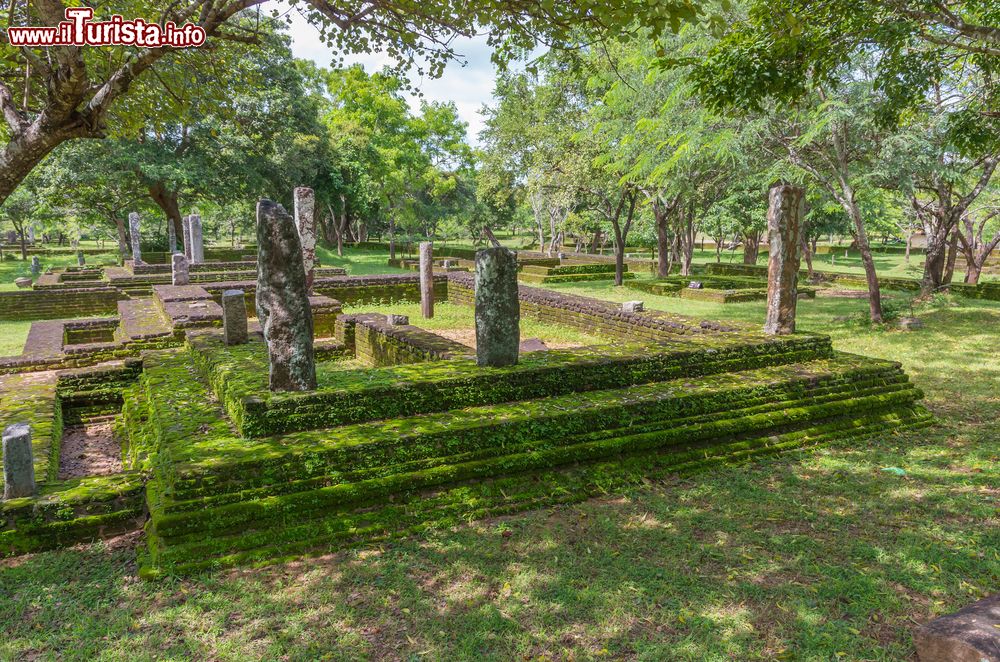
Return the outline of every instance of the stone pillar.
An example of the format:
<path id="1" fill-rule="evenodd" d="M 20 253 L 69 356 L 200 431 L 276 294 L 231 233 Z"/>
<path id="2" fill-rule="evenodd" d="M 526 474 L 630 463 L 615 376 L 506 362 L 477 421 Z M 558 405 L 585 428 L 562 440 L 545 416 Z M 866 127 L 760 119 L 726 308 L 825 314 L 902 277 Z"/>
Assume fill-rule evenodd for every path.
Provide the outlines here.
<path id="1" fill-rule="evenodd" d="M 257 207 L 258 272 L 256 295 L 256 310 L 268 349 L 269 363 L 269 386 L 272 391 L 298 391 L 316 389 L 316 376 L 313 343 L 313 321 L 308 295 L 302 249 L 294 220 L 282 206 L 269 200 L 261 199 Z"/>
<path id="2" fill-rule="evenodd" d="M 33 276 L 37 278 L 41 272 L 40 258 L 36 255 L 32 256 L 30 269 Z"/>
<path id="3" fill-rule="evenodd" d="M 140 221 L 138 213 L 134 212 L 130 212 L 128 216 L 132 256 L 135 264 L 142 264 L 140 241 L 141 240 L 140 225 Z"/>
<path id="4" fill-rule="evenodd" d="M 18 423 L 7 426 L 4 430 L 2 436 L 4 487 L 3 499 L 9 499 L 28 496 L 35 494 L 35 480 L 30 426 L 26 423 Z"/>
<path id="5" fill-rule="evenodd" d="M 172 285 L 177 286 L 190 285 L 190 278 L 189 263 L 187 257 L 181 253 L 174 253 L 171 257 L 171 265 Z"/>
<path id="6" fill-rule="evenodd" d="M 182 219 L 183 249 L 183 253 L 190 263 L 192 257 L 191 248 L 190 225 L 190 216 L 184 216 Z"/>
<path id="7" fill-rule="evenodd" d="M 421 242 L 419 245 L 419 266 L 420 282 L 421 312 L 423 317 L 429 319 L 433 317 L 434 301 L 433 258 L 433 246 L 432 242 Z"/>
<path id="8" fill-rule="evenodd" d="M 82 250 L 77 250 L 77 260 L 78 266 L 85 266 L 86 262 L 84 254 Z"/>
<path id="9" fill-rule="evenodd" d="M 168 217 L 166 225 L 167 225 L 168 245 L 168 253 L 172 255 L 177 252 L 177 242 L 176 229 L 173 221 L 174 220 Z"/>
<path id="10" fill-rule="evenodd" d="M 477 363 L 481 366 L 504 366 L 517 364 L 519 347 L 519 308 L 516 253 L 503 247 L 495 247 L 477 251 L 475 259 L 475 315 L 477 354 Z"/>
<path id="11" fill-rule="evenodd" d="M 769 191 L 769 207 L 767 216 L 769 244 L 769 260 L 767 305 L 764 332 L 770 335 L 781 335 L 794 333 L 797 296 L 797 280 L 800 260 L 799 252 L 800 221 L 804 213 L 804 188 L 778 181 Z"/>
<path id="12" fill-rule="evenodd" d="M 204 262 L 204 252 L 202 226 L 200 215 L 196 214 L 192 214 L 189 218 L 190 227 L 189 231 L 191 243 L 191 253 L 190 260 L 192 264 L 199 264 Z"/>
<path id="13" fill-rule="evenodd" d="M 223 292 L 222 301 L 224 336 L 226 345 L 234 345 L 247 343 L 248 337 L 248 318 L 244 290 L 230 289 Z"/>
<path id="14" fill-rule="evenodd" d="M 308 291 L 312 293 L 316 255 L 315 195 L 313 189 L 306 187 L 298 187 L 293 190 L 294 212 L 295 222 L 302 250 L 302 255 Z"/>
<path id="15" fill-rule="evenodd" d="M 27 229 L 27 243 L 34 246 L 35 240 L 35 231 L 34 226 L 29 226 Z"/>

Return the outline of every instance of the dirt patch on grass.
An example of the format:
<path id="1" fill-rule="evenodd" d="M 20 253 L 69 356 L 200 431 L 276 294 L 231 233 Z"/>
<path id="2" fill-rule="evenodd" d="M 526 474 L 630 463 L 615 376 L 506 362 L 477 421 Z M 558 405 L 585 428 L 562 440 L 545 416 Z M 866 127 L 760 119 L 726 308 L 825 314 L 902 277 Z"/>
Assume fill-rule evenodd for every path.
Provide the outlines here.
<path id="1" fill-rule="evenodd" d="M 60 453 L 60 464 L 59 479 L 66 479 L 86 476 L 114 474 L 122 471 L 121 454 L 120 446 L 113 436 L 111 421 L 100 421 L 65 428 Z"/>

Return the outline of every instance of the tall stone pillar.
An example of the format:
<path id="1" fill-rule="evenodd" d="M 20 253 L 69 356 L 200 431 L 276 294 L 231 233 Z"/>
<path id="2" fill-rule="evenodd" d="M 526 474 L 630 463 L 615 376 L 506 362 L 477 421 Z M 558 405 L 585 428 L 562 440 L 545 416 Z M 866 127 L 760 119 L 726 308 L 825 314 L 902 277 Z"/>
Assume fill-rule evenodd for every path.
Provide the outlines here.
<path id="1" fill-rule="evenodd" d="M 140 221 L 138 213 L 134 212 L 130 212 L 128 216 L 131 247 L 134 264 L 142 264 L 141 251 L 140 243 L 141 239 Z"/>
<path id="2" fill-rule="evenodd" d="M 261 199 L 257 207 L 258 272 L 256 295 L 256 310 L 268 349 L 269 363 L 269 386 L 272 391 L 295 391 L 316 389 L 316 376 L 313 343 L 313 321 L 308 295 L 302 249 L 294 220 L 282 206 L 269 200 Z"/>
<path id="3" fill-rule="evenodd" d="M 177 286 L 190 285 L 190 278 L 189 263 L 187 257 L 181 253 L 175 253 L 171 255 L 171 265 L 172 285 Z"/>
<path id="4" fill-rule="evenodd" d="M 432 242 L 420 242 L 419 248 L 420 289 L 421 301 L 421 308 L 422 316 L 429 319 L 433 317 L 434 301 L 433 260 L 433 247 Z"/>
<path id="5" fill-rule="evenodd" d="M 298 187 L 293 190 L 294 212 L 295 222 L 302 250 L 302 255 L 308 291 L 312 293 L 316 255 L 315 197 L 313 189 L 308 187 Z"/>
<path id="6" fill-rule="evenodd" d="M 768 292 L 764 332 L 772 336 L 794 333 L 797 298 L 797 280 L 800 261 L 799 250 L 800 222 L 804 212 L 804 188 L 778 181 L 769 191 L 769 205 L 767 217 L 769 244 Z"/>
<path id="7" fill-rule="evenodd" d="M 177 241 L 176 230 L 173 219 L 167 217 L 167 227 L 168 249 L 168 254 L 172 255 L 177 252 Z"/>
<path id="8" fill-rule="evenodd" d="M 189 230 L 191 242 L 191 253 L 190 260 L 192 264 L 199 264 L 204 262 L 204 255 L 203 236 L 201 219 L 199 214 L 193 214 L 189 217 L 190 228 Z"/>
<path id="9" fill-rule="evenodd" d="M 37 278 L 40 275 L 41 271 L 40 259 L 37 255 L 33 255 L 31 261 L 31 270 L 32 276 Z"/>
<path id="10" fill-rule="evenodd" d="M 516 253 L 503 247 L 494 247 L 477 251 L 475 259 L 475 314 L 477 363 L 481 366 L 504 366 L 517 364 L 519 347 L 519 308 Z"/>
<path id="11" fill-rule="evenodd" d="M 77 250 L 77 260 L 78 266 L 82 267 L 86 265 L 86 261 L 85 256 L 82 250 Z"/>
<path id="12" fill-rule="evenodd" d="M 33 452 L 31 442 L 31 429 L 27 423 L 17 423 L 6 427 L 2 434 L 4 488 L 3 499 L 9 499 L 30 496 L 35 493 L 35 478 L 33 462 Z"/>
<path id="13" fill-rule="evenodd" d="M 222 298 L 223 322 L 225 345 L 245 344 L 248 339 L 248 318 L 244 290 L 231 289 L 223 291 Z"/>
<path id="14" fill-rule="evenodd" d="M 183 252 L 188 261 L 190 262 L 192 258 L 191 248 L 190 225 L 190 216 L 182 216 Z"/>

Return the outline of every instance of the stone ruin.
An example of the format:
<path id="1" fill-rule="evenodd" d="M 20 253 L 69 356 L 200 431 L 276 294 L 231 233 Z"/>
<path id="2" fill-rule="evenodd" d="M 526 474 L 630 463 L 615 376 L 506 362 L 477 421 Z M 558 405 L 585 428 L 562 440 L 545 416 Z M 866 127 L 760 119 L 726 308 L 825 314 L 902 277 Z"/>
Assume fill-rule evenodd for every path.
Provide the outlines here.
<path id="1" fill-rule="evenodd" d="M 475 319 L 477 364 L 494 367 L 514 365 L 518 362 L 520 335 L 520 310 L 517 279 L 517 253 L 502 247 L 495 247 L 477 251 L 475 277 Z"/>
<path id="2" fill-rule="evenodd" d="M 794 333 L 797 298 L 797 287 L 799 264 L 800 223 L 804 212 L 805 192 L 803 188 L 785 183 L 777 183 L 769 190 L 769 205 L 767 217 L 769 245 L 768 292 L 764 333 L 771 335 L 782 335 Z"/>

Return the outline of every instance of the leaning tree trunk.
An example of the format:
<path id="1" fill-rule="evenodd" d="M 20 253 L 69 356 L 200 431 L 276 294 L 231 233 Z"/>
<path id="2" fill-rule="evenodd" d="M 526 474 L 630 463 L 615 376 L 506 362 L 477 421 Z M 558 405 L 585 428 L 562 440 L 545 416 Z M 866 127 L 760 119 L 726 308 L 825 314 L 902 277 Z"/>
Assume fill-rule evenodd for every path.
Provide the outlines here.
<path id="1" fill-rule="evenodd" d="M 951 283 L 953 278 L 957 258 L 959 236 L 957 227 L 952 231 L 949 243 L 945 269 L 942 279 L 942 284 L 947 285 Z"/>
<path id="2" fill-rule="evenodd" d="M 181 215 L 179 208 L 177 191 L 169 190 L 163 182 L 158 181 L 148 185 L 148 190 L 151 198 L 161 209 L 167 217 L 167 222 L 173 224 L 175 231 L 175 236 L 179 238 L 183 236 L 183 225 Z"/>
<path id="3" fill-rule="evenodd" d="M 867 235 L 860 212 L 854 203 L 852 195 L 848 211 L 853 220 L 855 232 L 855 240 L 860 253 L 865 272 L 869 295 L 869 305 L 871 322 L 881 324 L 883 320 L 883 314 L 881 300 L 880 286 Z"/>

